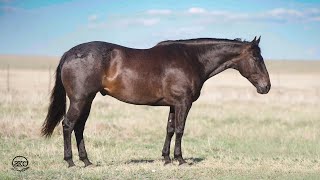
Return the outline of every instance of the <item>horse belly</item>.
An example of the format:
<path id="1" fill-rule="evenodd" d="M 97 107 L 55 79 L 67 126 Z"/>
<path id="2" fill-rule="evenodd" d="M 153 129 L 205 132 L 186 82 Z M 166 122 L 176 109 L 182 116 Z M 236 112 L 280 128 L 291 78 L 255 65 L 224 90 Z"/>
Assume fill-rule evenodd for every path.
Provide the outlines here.
<path id="1" fill-rule="evenodd" d="M 162 93 L 162 88 L 160 84 L 161 83 L 156 82 L 144 81 L 146 80 L 131 78 L 118 78 L 115 80 L 107 82 L 104 88 L 107 92 L 107 94 L 121 101 L 128 103 L 140 105 L 162 105 L 162 102 L 161 102 L 163 98 Z"/>

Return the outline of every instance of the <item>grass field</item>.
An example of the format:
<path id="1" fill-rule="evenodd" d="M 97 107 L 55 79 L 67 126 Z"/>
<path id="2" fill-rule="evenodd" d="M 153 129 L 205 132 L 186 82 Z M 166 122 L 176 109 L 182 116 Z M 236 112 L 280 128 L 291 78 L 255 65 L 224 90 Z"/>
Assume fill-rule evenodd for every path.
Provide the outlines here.
<path id="1" fill-rule="evenodd" d="M 53 74 L 58 58 L 0 56 L 0 179 L 184 179 L 320 179 L 320 61 L 309 62 L 305 61 L 267 61 L 272 85 L 271 91 L 266 95 L 259 95 L 251 84 L 239 74 L 232 70 L 228 70 L 214 77 L 206 82 L 199 100 L 195 102 L 188 117 L 182 145 L 184 157 L 190 165 L 180 166 L 175 162 L 171 165 L 163 166 L 161 151 L 164 142 L 167 116 L 169 109 L 165 107 L 136 106 L 123 103 L 110 97 L 102 97 L 99 93 L 94 101 L 91 113 L 85 129 L 85 138 L 87 150 L 90 158 L 97 167 L 82 168 L 83 164 L 79 161 L 74 138 L 73 139 L 73 154 L 77 167 L 68 169 L 63 157 L 63 142 L 61 125 L 56 129 L 51 139 L 46 139 L 40 136 L 40 128 L 45 117 L 49 101 L 49 90 L 53 85 Z M 12 171 L 11 160 L 18 155 L 26 156 L 29 161 L 29 169 L 23 172 Z M 7 77 L 7 69 L 10 64 L 9 83 Z"/>

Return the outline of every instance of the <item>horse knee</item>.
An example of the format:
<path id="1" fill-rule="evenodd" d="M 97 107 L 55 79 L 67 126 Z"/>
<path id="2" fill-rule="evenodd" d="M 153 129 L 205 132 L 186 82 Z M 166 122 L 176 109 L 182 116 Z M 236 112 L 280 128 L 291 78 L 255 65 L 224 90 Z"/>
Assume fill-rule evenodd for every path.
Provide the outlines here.
<path id="1" fill-rule="evenodd" d="M 172 135 L 175 131 L 175 128 L 173 127 L 168 127 L 167 129 L 167 133 L 172 133 Z"/>
<path id="2" fill-rule="evenodd" d="M 175 126 L 173 121 L 171 120 L 169 120 L 167 126 L 167 133 L 172 133 L 172 135 L 175 131 Z"/>

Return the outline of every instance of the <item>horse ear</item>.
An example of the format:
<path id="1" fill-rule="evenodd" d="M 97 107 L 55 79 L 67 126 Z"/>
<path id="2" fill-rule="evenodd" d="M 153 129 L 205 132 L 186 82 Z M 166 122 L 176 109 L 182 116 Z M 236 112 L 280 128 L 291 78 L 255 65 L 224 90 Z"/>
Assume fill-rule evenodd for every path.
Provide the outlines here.
<path id="1" fill-rule="evenodd" d="M 257 43 L 256 42 L 256 35 L 253 40 L 250 42 L 253 44 Z"/>
<path id="2" fill-rule="evenodd" d="M 260 35 L 258 39 L 256 39 L 256 35 L 253 40 L 252 39 L 251 44 L 252 46 L 259 45 L 259 44 L 261 37 Z"/>
<path id="3" fill-rule="evenodd" d="M 261 38 L 261 34 L 257 40 L 256 39 L 256 43 L 258 46 Z"/>

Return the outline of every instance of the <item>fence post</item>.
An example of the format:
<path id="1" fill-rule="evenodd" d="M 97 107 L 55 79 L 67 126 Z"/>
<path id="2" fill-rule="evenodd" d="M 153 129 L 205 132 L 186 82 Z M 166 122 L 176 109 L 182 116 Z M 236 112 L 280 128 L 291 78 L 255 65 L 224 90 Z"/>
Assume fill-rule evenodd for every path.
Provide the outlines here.
<path id="1" fill-rule="evenodd" d="M 280 80 L 281 82 L 280 77 L 280 72 L 278 72 L 277 75 L 277 79 L 278 83 L 277 81 L 278 85 L 278 93 L 281 94 L 281 84 Z"/>
<path id="2" fill-rule="evenodd" d="M 8 63 L 7 68 L 7 91 L 10 92 L 10 66 Z"/>

